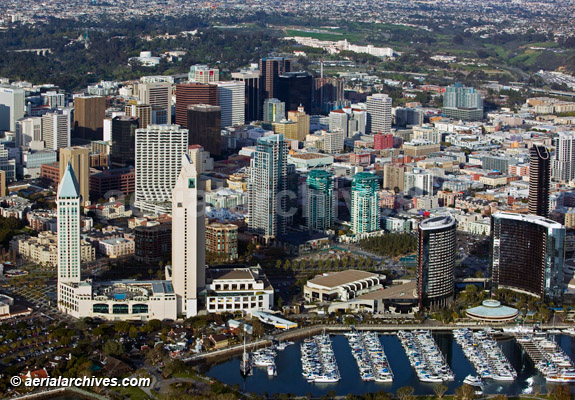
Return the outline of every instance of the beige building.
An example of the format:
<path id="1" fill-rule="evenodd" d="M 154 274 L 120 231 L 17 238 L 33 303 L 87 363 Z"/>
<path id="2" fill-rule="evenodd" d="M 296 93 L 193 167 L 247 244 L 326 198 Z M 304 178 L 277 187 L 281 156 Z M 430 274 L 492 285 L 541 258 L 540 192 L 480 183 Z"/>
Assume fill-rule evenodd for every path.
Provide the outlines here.
<path id="1" fill-rule="evenodd" d="M 564 226 L 568 229 L 574 229 L 575 227 L 575 208 L 569 208 L 567 212 L 565 213 L 564 218 Z"/>
<path id="2" fill-rule="evenodd" d="M 78 182 L 81 197 L 82 205 L 89 201 L 89 188 L 90 166 L 90 149 L 82 147 L 69 147 L 60 149 L 59 161 L 60 182 L 70 161 L 74 174 Z"/>
<path id="3" fill-rule="evenodd" d="M 171 119 L 172 85 L 168 82 L 157 82 L 155 83 L 138 83 L 138 96 L 140 101 L 144 104 L 149 104 L 154 110 L 154 108 L 166 111 L 166 124 L 170 125 L 172 123 Z M 159 124 L 158 120 L 153 122 L 154 123 Z"/>
<path id="4" fill-rule="evenodd" d="M 6 176 L 6 172 L 2 170 L 0 170 L 0 197 L 4 197 L 7 196 Z"/>
<path id="5" fill-rule="evenodd" d="M 436 144 L 426 140 L 413 140 L 409 142 L 404 143 L 402 148 L 405 155 L 413 157 L 425 156 L 431 153 L 440 151 L 440 144 Z"/>
<path id="6" fill-rule="evenodd" d="M 136 103 L 132 102 L 125 106 L 125 112 L 126 116 L 130 116 L 139 118 L 139 129 L 146 129 L 152 122 L 152 106 L 148 104 L 140 103 Z"/>
<path id="7" fill-rule="evenodd" d="M 111 239 L 101 240 L 99 243 L 99 252 L 111 258 L 115 258 L 128 255 L 133 255 L 135 251 L 135 241 L 124 238 L 115 238 Z"/>
<path id="8" fill-rule="evenodd" d="M 299 106 L 297 111 L 288 111 L 288 119 L 296 123 L 297 125 L 297 138 L 287 138 L 292 139 L 296 139 L 299 141 L 304 141 L 306 137 L 310 132 L 310 116 L 305 112 L 303 107 Z"/>
<path id="9" fill-rule="evenodd" d="M 272 130 L 277 134 L 283 134 L 285 139 L 299 140 L 298 136 L 299 134 L 299 126 L 296 122 L 289 120 L 284 120 L 272 123 Z"/>
<path id="10" fill-rule="evenodd" d="M 404 192 L 405 172 L 407 171 L 407 167 L 403 165 L 393 164 L 385 164 L 384 167 L 383 184 L 383 188 L 392 190 L 398 187 L 400 192 Z"/>
<path id="11" fill-rule="evenodd" d="M 13 238 L 10 243 L 10 249 L 23 258 L 41 265 L 51 267 L 56 267 L 58 263 L 58 254 L 57 235 L 48 231 L 38 233 L 38 237 L 33 237 L 26 235 L 20 235 Z M 85 240 L 80 240 L 80 254 L 81 262 L 86 262 L 95 260 L 96 256 L 94 247 Z"/>
<path id="12" fill-rule="evenodd" d="M 182 160 L 182 168 L 172 193 L 172 279 L 178 305 L 178 315 L 182 314 L 187 317 L 197 316 L 199 309 L 199 293 L 205 288 L 205 253 L 206 249 L 205 226 L 205 216 L 198 206 L 198 201 L 200 197 L 199 188 L 200 181 L 197 172 L 188 155 L 183 155 Z"/>

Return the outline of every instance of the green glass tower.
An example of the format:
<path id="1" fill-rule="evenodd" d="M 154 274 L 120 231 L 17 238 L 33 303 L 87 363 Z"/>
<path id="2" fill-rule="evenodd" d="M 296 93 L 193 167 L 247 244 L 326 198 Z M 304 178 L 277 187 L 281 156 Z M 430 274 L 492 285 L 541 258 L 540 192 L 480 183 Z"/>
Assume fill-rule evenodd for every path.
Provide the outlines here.
<path id="1" fill-rule="evenodd" d="M 309 231 L 325 231 L 333 225 L 334 219 L 334 212 L 333 175 L 329 172 L 321 170 L 312 170 L 309 174 L 306 181 L 307 188 L 306 195 L 306 224 Z"/>
<path id="2" fill-rule="evenodd" d="M 351 203 L 351 227 L 354 234 L 372 232 L 380 229 L 380 220 L 378 198 L 378 178 L 374 175 L 366 172 L 362 172 L 355 175 L 352 180 Z"/>

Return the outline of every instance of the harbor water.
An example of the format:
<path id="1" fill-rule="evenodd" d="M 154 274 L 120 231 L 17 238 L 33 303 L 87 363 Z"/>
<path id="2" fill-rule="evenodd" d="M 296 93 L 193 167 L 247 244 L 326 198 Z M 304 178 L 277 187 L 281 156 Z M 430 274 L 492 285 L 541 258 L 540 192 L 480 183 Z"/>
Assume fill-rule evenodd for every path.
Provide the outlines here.
<path id="1" fill-rule="evenodd" d="M 331 335 L 333 349 L 341 377 L 338 383 L 309 383 L 302 375 L 300 341 L 282 351 L 278 351 L 275 359 L 277 376 L 269 376 L 265 368 L 253 368 L 253 374 L 242 378 L 239 367 L 241 355 L 212 366 L 205 374 L 229 385 L 237 384 L 243 391 L 261 394 L 290 393 L 302 396 L 308 394 L 319 397 L 333 391 L 338 395 L 359 394 L 382 391 L 395 393 L 400 387 L 411 386 L 415 389 L 415 394 L 433 394 L 434 383 L 424 383 L 419 381 L 415 371 L 410 364 L 407 356 L 396 335 L 383 335 L 379 336 L 393 373 L 394 379 L 392 383 L 368 382 L 362 381 L 357 364 L 350 349 L 347 338 L 342 334 Z M 529 357 L 514 339 L 507 339 L 497 342 L 517 373 L 517 379 L 509 382 L 493 381 L 487 380 L 484 391 L 487 394 L 503 394 L 512 395 L 544 392 L 546 385 L 544 377 L 537 371 Z M 455 376 L 455 381 L 442 383 L 448 387 L 447 393 L 453 393 L 456 388 L 461 386 L 468 375 L 476 375 L 475 371 L 451 333 L 439 333 L 432 335 Z M 564 335 L 556 335 L 555 339 L 571 358 L 575 358 L 575 337 Z"/>

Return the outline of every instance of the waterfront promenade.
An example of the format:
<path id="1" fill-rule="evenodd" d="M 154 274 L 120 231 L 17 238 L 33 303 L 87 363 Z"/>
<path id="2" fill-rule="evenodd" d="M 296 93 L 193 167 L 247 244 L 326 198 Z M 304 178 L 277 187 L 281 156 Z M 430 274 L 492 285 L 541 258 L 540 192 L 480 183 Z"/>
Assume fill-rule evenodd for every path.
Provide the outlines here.
<path id="1" fill-rule="evenodd" d="M 488 328 L 502 329 L 505 328 L 513 328 L 517 326 L 512 324 L 502 325 L 490 325 L 475 323 L 461 323 L 446 325 L 420 324 L 364 324 L 354 325 L 353 329 L 360 331 L 373 331 L 383 333 L 394 333 L 400 330 L 428 330 L 434 332 L 445 332 L 452 331 L 457 329 L 466 328 L 473 330 L 480 330 Z M 306 327 L 298 328 L 285 331 L 275 335 L 266 337 L 246 345 L 246 349 L 250 351 L 270 345 L 272 340 L 284 341 L 295 340 L 316 335 L 324 331 L 331 333 L 343 333 L 351 330 L 352 326 L 340 324 L 319 324 Z M 225 358 L 243 352 L 243 344 L 239 344 L 222 349 L 197 354 L 181 360 L 185 362 L 196 362 L 213 358 Z M 569 324 L 555 324 L 551 325 L 537 325 L 541 330 L 559 329 L 564 329 L 574 326 Z"/>

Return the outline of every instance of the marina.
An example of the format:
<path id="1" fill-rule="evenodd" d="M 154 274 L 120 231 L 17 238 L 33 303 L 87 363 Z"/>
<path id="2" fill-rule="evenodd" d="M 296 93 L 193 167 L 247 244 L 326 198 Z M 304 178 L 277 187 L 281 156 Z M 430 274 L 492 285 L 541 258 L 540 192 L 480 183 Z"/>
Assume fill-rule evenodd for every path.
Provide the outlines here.
<path id="1" fill-rule="evenodd" d="M 429 331 L 399 331 L 397 335 L 401 342 L 413 368 L 416 370 L 419 380 L 423 382 L 428 382 L 441 383 L 445 381 L 454 381 L 454 375 L 443 355 L 437 346 L 433 337 Z"/>
<path id="2" fill-rule="evenodd" d="M 331 392 L 344 397 L 349 393 L 360 394 L 380 392 L 396 393 L 398 389 L 407 386 L 413 387 L 416 395 L 433 395 L 435 383 L 420 381 L 405 352 L 396 334 L 387 333 L 378 335 L 393 374 L 393 381 L 389 383 L 381 383 L 374 381 L 363 381 L 347 338 L 342 334 L 331 334 L 330 339 L 341 378 L 338 382 L 322 384 L 308 381 L 302 374 L 301 363 L 301 345 L 305 339 L 292 339 L 296 344 L 288 346 L 284 351 L 278 351 L 275 359 L 277 376 L 269 376 L 266 368 L 254 367 L 251 375 L 242 376 L 238 369 L 242 356 L 241 352 L 217 363 L 206 366 L 204 373 L 209 377 L 230 385 L 238 384 L 242 391 L 259 394 L 289 393 L 299 396 L 310 394 L 315 397 L 321 397 Z M 542 394 L 550 386 L 559 383 L 548 383 L 543 376 L 535 367 L 529 356 L 514 339 L 503 339 L 496 342 L 517 373 L 517 378 L 513 381 L 483 380 L 483 394 L 504 394 L 510 396 L 533 393 L 538 389 Z M 455 380 L 442 382 L 448 387 L 447 394 L 453 394 L 455 390 L 463 385 L 466 377 L 478 374 L 450 332 L 435 332 L 433 338 L 447 361 L 455 376 Z M 575 338 L 564 334 L 556 334 L 555 342 L 568 354 L 575 354 Z"/>
<path id="3" fill-rule="evenodd" d="M 345 334 L 348 340 L 354 357 L 356 361 L 363 381 L 371 381 L 388 383 L 393 381 L 393 375 L 392 371 L 377 334 L 373 332 L 361 332 L 353 331 Z"/>
<path id="4" fill-rule="evenodd" d="M 509 362 L 496 342 L 486 330 L 474 332 L 465 328 L 463 329 L 455 330 L 453 334 L 456 341 L 461 347 L 466 356 L 473 366 L 481 379 L 491 379 L 497 381 L 514 381 L 518 375 Z"/>
<path id="5" fill-rule="evenodd" d="M 525 335 L 517 337 L 517 341 L 529 356 L 537 368 L 545 377 L 548 382 L 575 382 L 575 371 L 573 361 L 566 353 L 553 339 L 543 335 Z"/>
<path id="6" fill-rule="evenodd" d="M 328 334 L 323 333 L 312 338 L 305 339 L 301 346 L 301 356 L 302 374 L 308 382 L 323 383 L 333 383 L 338 382 L 341 378 L 332 347 L 331 340 Z"/>

